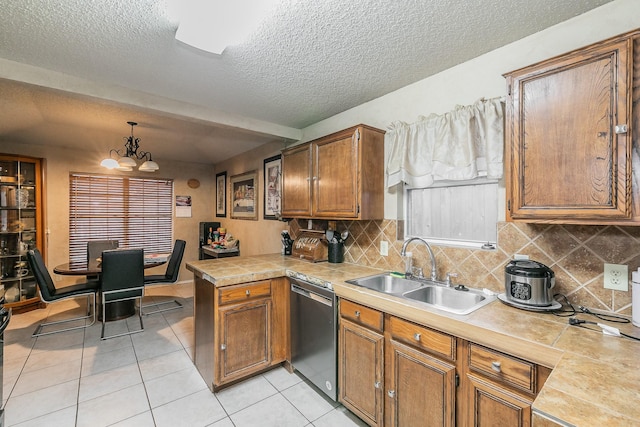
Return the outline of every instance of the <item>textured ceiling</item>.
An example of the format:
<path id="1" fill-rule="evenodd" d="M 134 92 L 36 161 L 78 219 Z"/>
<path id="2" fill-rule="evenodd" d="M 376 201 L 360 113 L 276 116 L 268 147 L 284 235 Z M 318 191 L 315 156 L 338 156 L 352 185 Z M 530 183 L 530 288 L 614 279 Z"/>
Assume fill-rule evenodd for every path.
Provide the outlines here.
<path id="1" fill-rule="evenodd" d="M 118 145 L 119 138 L 128 134 L 127 119 L 141 123 L 135 133 L 153 143 L 154 158 L 174 156 L 183 160 L 213 163 L 271 140 L 295 139 L 297 130 L 609 2 L 611 0 L 360 0 L 284 1 L 244 43 L 230 47 L 220 56 L 200 52 L 174 40 L 179 18 L 173 5 L 185 0 L 58 0 L 0 0 L 0 57 L 39 75 L 37 83 L 57 90 L 15 82 L 24 81 L 19 67 L 12 73 L 0 71 L 0 138 L 21 142 L 37 141 L 74 147 L 90 136 L 98 148 Z M 42 70 L 56 71 L 44 77 L 37 73 Z M 238 141 L 229 147 L 228 140 Z"/>

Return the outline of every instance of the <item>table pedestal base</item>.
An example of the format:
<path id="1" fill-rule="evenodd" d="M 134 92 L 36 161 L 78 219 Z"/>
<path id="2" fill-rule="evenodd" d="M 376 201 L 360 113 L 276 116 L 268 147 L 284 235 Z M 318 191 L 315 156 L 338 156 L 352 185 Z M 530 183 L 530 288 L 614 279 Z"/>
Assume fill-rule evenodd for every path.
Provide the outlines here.
<path id="1" fill-rule="evenodd" d="M 105 321 L 112 321 L 124 319 L 130 317 L 134 315 L 136 311 L 135 306 L 135 300 L 129 300 L 125 301 L 121 301 L 107 304 L 104 310 L 101 303 L 97 304 L 98 312 L 97 312 L 99 320 L 103 320 L 102 319 L 103 314 L 106 314 Z"/>

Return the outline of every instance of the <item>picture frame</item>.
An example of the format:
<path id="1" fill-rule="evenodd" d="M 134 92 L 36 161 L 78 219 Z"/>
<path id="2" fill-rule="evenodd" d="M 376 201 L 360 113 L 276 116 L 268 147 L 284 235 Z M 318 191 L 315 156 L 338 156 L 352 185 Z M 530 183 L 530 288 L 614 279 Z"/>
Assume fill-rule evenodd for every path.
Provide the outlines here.
<path id="1" fill-rule="evenodd" d="M 281 207 L 282 181 L 282 162 L 281 155 L 277 155 L 264 160 L 263 174 L 264 182 L 263 218 L 267 220 L 276 220 L 280 217 Z"/>
<path id="2" fill-rule="evenodd" d="M 227 171 L 216 174 L 216 217 L 222 217 L 226 218 L 227 214 L 226 188 L 227 188 Z"/>
<path id="3" fill-rule="evenodd" d="M 232 219 L 239 219 L 258 220 L 258 210 L 257 195 L 259 191 L 257 170 L 256 170 L 237 175 L 231 176 L 229 193 L 230 203 L 230 215 Z"/>

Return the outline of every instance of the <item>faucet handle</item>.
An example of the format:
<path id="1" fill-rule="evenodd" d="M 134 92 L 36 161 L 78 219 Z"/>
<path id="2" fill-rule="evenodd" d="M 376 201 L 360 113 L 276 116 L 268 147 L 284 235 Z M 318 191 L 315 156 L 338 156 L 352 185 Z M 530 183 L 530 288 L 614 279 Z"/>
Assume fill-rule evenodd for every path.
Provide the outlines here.
<path id="1" fill-rule="evenodd" d="M 457 273 L 449 272 L 446 275 L 446 277 L 445 282 L 447 286 L 453 286 L 452 279 L 453 278 L 459 277 Z"/>

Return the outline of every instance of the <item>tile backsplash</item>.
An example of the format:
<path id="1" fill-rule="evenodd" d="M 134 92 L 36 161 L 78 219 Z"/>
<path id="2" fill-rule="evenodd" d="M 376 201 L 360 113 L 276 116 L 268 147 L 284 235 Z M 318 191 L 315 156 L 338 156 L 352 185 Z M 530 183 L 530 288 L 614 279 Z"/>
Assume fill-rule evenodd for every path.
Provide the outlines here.
<path id="1" fill-rule="evenodd" d="M 625 264 L 629 266 L 629 275 L 640 266 L 640 227 L 531 224 L 504 222 L 498 224 L 498 249 L 489 251 L 432 246 L 437 261 L 438 277 L 443 279 L 449 271 L 458 275 L 454 282 L 474 287 L 487 288 L 499 292 L 504 292 L 504 267 L 515 254 L 523 254 L 552 268 L 556 276 L 555 293 L 564 293 L 572 304 L 631 315 L 631 285 L 628 292 L 604 289 L 603 284 L 604 263 Z M 337 221 L 337 231 L 349 230 L 350 236 L 345 243 L 345 262 L 370 266 L 392 271 L 403 271 L 403 263 L 400 254 L 403 241 L 396 241 L 397 220 L 377 220 L 373 221 Z M 430 269 L 429 255 L 424 245 L 411 243 L 408 249 L 413 253 L 414 265 L 423 268 L 427 276 Z M 381 239 L 389 242 L 389 256 L 381 256 L 379 252 Z M 308 225 L 305 220 L 297 223 L 294 219 L 290 224 L 293 232 Z M 314 227 L 326 227 L 326 222 L 314 221 Z"/>

